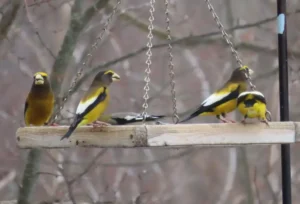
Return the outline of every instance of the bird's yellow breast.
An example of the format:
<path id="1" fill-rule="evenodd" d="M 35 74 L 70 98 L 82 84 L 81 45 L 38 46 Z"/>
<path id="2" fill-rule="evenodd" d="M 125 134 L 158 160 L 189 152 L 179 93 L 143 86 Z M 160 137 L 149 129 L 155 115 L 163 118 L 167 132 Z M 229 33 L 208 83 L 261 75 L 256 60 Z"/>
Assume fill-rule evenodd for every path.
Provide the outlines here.
<path id="1" fill-rule="evenodd" d="M 45 124 L 50 118 L 52 114 L 54 105 L 54 99 L 53 95 L 49 95 L 49 97 L 40 99 L 29 97 L 27 100 L 28 105 L 27 109 L 25 113 L 25 122 L 26 126 L 32 125 L 37 126 L 41 126 Z"/>
<path id="2" fill-rule="evenodd" d="M 259 118 L 263 120 L 266 119 L 266 115 L 265 117 L 266 111 L 266 104 L 263 103 L 259 101 L 256 101 L 253 106 L 249 107 L 246 107 L 245 103 L 240 103 L 238 106 L 238 110 L 240 111 L 242 115 L 247 116 L 249 118 Z"/>
<path id="3" fill-rule="evenodd" d="M 82 121 L 79 124 L 79 126 L 88 124 L 93 122 L 97 120 L 103 113 L 107 107 L 109 103 L 110 99 L 109 92 L 107 88 L 106 87 L 105 93 L 106 91 L 106 96 L 104 100 L 99 103 L 96 107 L 84 116 Z M 99 89 L 94 93 L 92 95 L 96 94 L 97 95 L 101 94 L 101 93 L 104 89 L 102 88 L 100 89 Z"/>

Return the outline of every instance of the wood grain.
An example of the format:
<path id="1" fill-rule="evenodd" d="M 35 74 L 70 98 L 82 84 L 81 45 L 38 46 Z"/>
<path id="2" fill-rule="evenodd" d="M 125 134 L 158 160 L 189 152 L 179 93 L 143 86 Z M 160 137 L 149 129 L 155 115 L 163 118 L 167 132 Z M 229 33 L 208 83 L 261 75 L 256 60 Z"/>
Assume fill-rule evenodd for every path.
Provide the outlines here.
<path id="1" fill-rule="evenodd" d="M 236 145 L 259 144 L 268 144 L 293 143 L 300 140 L 299 135 L 300 129 L 299 122 L 272 122 L 269 127 L 263 123 L 249 124 L 245 125 L 241 124 L 222 124 L 218 123 L 204 124 L 150 125 L 145 126 L 141 125 L 131 126 L 133 125 L 121 126 L 109 126 L 101 128 L 93 128 L 89 126 L 79 127 L 68 140 L 59 141 L 60 139 L 67 130 L 68 126 L 44 127 L 29 127 L 19 128 L 16 134 L 18 146 L 22 148 L 63 148 L 75 146 L 94 147 L 161 147 L 166 146 L 175 147 L 197 145 Z"/>

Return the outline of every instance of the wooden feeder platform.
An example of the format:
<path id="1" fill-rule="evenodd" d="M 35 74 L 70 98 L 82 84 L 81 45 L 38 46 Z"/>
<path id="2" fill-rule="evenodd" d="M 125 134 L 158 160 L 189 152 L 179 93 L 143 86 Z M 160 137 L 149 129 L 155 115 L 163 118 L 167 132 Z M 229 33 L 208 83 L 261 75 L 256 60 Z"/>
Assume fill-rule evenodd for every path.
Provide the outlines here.
<path id="1" fill-rule="evenodd" d="M 109 126 L 98 128 L 94 128 L 90 126 L 83 126 L 76 129 L 69 139 L 60 140 L 63 135 L 67 132 L 69 126 L 54 126 L 32 127 L 23 127 L 18 129 L 16 133 L 17 143 L 20 148 L 64 148 L 77 146 L 88 147 L 126 147 L 130 148 L 135 147 L 177 147 L 206 145 L 211 146 L 224 146 L 256 144 L 275 144 L 294 143 L 300 141 L 300 122 L 270 122 L 268 126 L 263 123 L 248 124 L 244 125 L 239 123 L 221 124 L 223 123 L 197 124 L 192 124 L 144 125 Z"/>

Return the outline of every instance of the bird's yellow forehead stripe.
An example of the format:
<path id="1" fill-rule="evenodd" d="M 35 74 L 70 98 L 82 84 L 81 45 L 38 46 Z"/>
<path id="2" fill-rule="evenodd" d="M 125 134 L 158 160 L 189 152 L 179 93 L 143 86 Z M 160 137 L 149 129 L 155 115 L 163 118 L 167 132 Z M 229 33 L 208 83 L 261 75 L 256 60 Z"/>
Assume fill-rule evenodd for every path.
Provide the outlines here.
<path id="1" fill-rule="evenodd" d="M 40 75 L 44 77 L 48 76 L 47 73 L 43 72 L 38 72 L 33 75 L 35 76 Z"/>
<path id="2" fill-rule="evenodd" d="M 243 66 L 239 69 L 242 70 L 250 69 L 247 67 L 249 66 Z"/>
<path id="3" fill-rule="evenodd" d="M 105 74 L 110 74 L 108 73 L 114 74 L 116 73 L 111 70 L 109 70 L 104 73 Z"/>

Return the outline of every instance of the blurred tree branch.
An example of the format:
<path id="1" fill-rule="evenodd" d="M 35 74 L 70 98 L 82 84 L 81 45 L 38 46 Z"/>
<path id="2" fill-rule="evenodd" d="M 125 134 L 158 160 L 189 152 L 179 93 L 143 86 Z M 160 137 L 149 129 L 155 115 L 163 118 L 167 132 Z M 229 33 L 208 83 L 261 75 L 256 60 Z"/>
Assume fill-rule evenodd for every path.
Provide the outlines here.
<path id="1" fill-rule="evenodd" d="M 38 176 L 37 173 L 39 169 L 39 163 L 41 155 L 41 150 L 37 149 L 34 149 L 30 150 L 28 155 L 27 162 L 23 175 L 22 183 L 20 188 L 19 191 L 18 199 L 17 203 L 20 204 L 27 204 L 31 203 L 29 201 L 30 195 L 32 191 L 34 184 Z"/>
<path id="2" fill-rule="evenodd" d="M 243 43 L 239 45 L 240 48 L 243 49 L 258 49 L 259 52 L 259 48 L 260 49 L 264 50 L 265 48 L 266 47 L 260 47 L 260 45 L 255 45 L 254 47 L 250 44 L 245 44 Z M 208 42 L 202 42 L 207 44 L 212 43 L 221 43 L 221 40 L 219 39 L 210 39 L 206 41 Z M 277 52 L 277 50 L 275 49 L 272 50 L 272 48 L 266 48 L 267 49 L 271 52 L 269 53 L 274 53 L 274 56 Z M 111 165 L 114 166 L 120 166 L 124 164 L 115 163 L 111 162 Z M 189 46 L 193 46 L 193 41 L 188 41 L 190 42 L 186 45 Z M 147 31 L 147 27 L 146 27 L 141 24 L 141 28 L 146 29 Z M 134 163 L 133 165 L 141 165 L 138 163 Z M 129 21 L 131 21 L 133 24 L 134 22 L 130 20 L 130 18 L 129 17 Z M 136 22 L 140 23 L 143 21 L 138 21 Z M 272 72 L 274 71 L 277 72 L 275 68 Z M 185 45 L 184 41 L 182 44 L 183 45 Z M 161 35 L 161 38 L 163 38 L 163 35 Z M 246 47 L 242 48 L 240 47 L 244 46 Z M 145 163 L 148 161 L 143 162 L 143 161 L 141 162 Z M 134 17 L 134 13 L 133 15 L 131 17 Z M 157 38 L 159 34 L 160 33 L 157 34 Z M 126 20 L 126 17 L 123 19 Z M 191 37 L 195 37 L 193 36 L 188 36 Z M 268 77 L 268 74 L 264 74 L 267 75 Z M 130 162 L 130 167 L 131 165 L 131 163 Z M 128 59 L 130 58 L 129 56 Z M 125 60 L 127 59 L 122 59 Z M 113 62 L 116 63 L 118 62 Z M 71 68 L 74 69 L 76 68 Z M 144 52 L 143 50 L 142 52 Z M 125 52 L 124 54 L 126 54 Z M 122 57 L 124 57 L 123 55 Z M 140 57 L 142 57 L 141 55 Z M 118 59 L 120 59 L 119 57 Z M 99 163 L 101 163 L 100 161 Z"/>
<path id="3" fill-rule="evenodd" d="M 260 204 L 262 204 L 260 193 L 260 190 L 258 186 L 257 177 L 258 177 L 257 174 L 257 169 L 255 166 L 254 171 L 254 176 L 253 180 L 254 186 L 256 188 L 254 188 L 257 199 L 257 203 Z"/>
<path id="4" fill-rule="evenodd" d="M 90 163 L 85 169 L 86 170 L 84 170 L 74 178 L 68 181 L 69 184 L 71 185 L 77 180 L 87 173 L 96 163 L 99 158 L 107 152 L 107 149 L 104 149 L 99 152 L 98 153 L 93 159 Z"/>
<path id="5" fill-rule="evenodd" d="M 21 0 L 11 0 L 11 5 L 7 10 L 3 12 L 2 17 L 0 23 L 0 42 L 1 44 L 2 40 L 6 38 L 7 34 L 8 33 L 11 26 L 17 15 L 17 13 L 19 9 L 21 4 Z"/>
<path id="6" fill-rule="evenodd" d="M 141 30 L 148 32 L 148 22 L 144 22 L 144 21 L 139 19 L 133 12 L 123 12 L 120 14 L 120 18 L 123 20 L 128 21 L 137 27 Z M 163 39 L 167 39 L 167 33 L 162 29 L 155 27 L 154 26 L 153 32 L 152 30 L 153 35 L 159 38 Z M 110 5 L 111 9 L 114 7 Z"/>
<path id="7" fill-rule="evenodd" d="M 73 201 L 59 201 L 51 202 L 53 201 L 49 202 L 47 201 L 43 201 L 39 203 L 34 203 L 37 204 L 51 204 L 49 203 L 54 204 L 75 204 L 71 202 Z M 1 201 L 0 204 L 17 204 L 17 201 L 15 200 L 12 200 L 8 201 Z M 114 204 L 110 202 L 98 202 L 100 203 L 96 203 L 99 204 Z M 77 204 L 91 204 L 88 202 L 80 202 Z"/>
<path id="8" fill-rule="evenodd" d="M 97 162 L 94 160 L 97 156 L 91 161 L 87 162 L 78 162 L 70 160 L 67 160 L 63 162 L 57 162 L 58 165 L 63 165 L 61 164 L 68 165 L 78 165 L 82 166 L 83 165 L 87 165 L 86 169 L 85 171 L 89 169 L 90 168 L 92 164 L 103 167 L 117 167 L 128 168 L 146 166 L 152 165 L 158 163 L 163 163 L 171 161 L 171 160 L 182 159 L 182 157 L 189 156 L 193 154 L 196 154 L 202 151 L 207 150 L 207 147 L 203 147 L 199 148 L 189 147 L 191 148 L 184 148 L 181 152 L 172 154 L 159 159 L 153 159 L 146 161 L 129 162 L 125 162 L 119 161 L 118 163 L 112 162 L 105 162 L 101 161 Z M 38 172 L 35 174 L 42 174 L 56 177 L 59 176 L 58 174 L 49 172 Z M 80 173 L 77 177 L 77 178 L 81 176 L 84 173 Z M 104 152 L 103 153 L 101 152 L 100 156 L 97 157 L 101 157 Z M 71 181 L 74 179 L 70 180 Z"/>
<path id="9" fill-rule="evenodd" d="M 252 181 L 251 176 L 250 178 L 249 165 L 248 158 L 246 150 L 244 147 L 240 147 L 238 148 L 239 154 L 238 152 L 239 158 L 239 162 L 240 174 L 242 178 L 245 190 L 246 190 L 246 195 L 248 196 L 245 196 L 248 204 L 252 204 L 254 203 L 254 199 L 252 187 L 251 183 Z"/>
<path id="10" fill-rule="evenodd" d="M 71 59 L 79 36 L 81 32 L 85 26 L 90 20 L 98 10 L 105 7 L 109 0 L 99 0 L 92 6 L 85 11 L 83 15 L 81 15 L 81 0 L 75 0 L 74 4 L 71 10 L 71 19 L 69 28 L 66 34 L 59 52 L 55 62 L 53 66 L 53 71 L 52 71 L 50 80 L 55 94 L 56 96 L 60 92 L 65 73 L 68 67 L 68 65 Z M 19 195 L 18 200 L 18 204 L 28 204 L 29 197 L 35 182 L 35 178 L 39 175 L 35 173 L 38 171 L 39 159 L 42 153 L 41 150 L 36 149 L 32 149 L 29 153 L 26 166 L 24 171 L 22 185 Z M 74 202 L 73 196 L 70 191 L 70 199 Z M 18 0 L 14 0 L 15 2 Z M 68 189 L 69 191 L 72 189 Z"/>
<path id="11" fill-rule="evenodd" d="M 107 149 L 104 149 L 98 152 L 98 153 L 93 159 L 87 167 L 77 176 L 72 179 L 69 180 L 65 171 L 63 167 L 60 166 L 58 161 L 48 152 L 47 151 L 47 155 L 56 165 L 57 163 L 57 168 L 60 173 L 64 178 L 68 191 L 70 199 L 73 203 L 74 204 L 76 204 L 75 198 L 72 190 L 72 186 L 76 180 L 80 178 L 84 175 L 94 166 L 96 162 L 102 155 L 106 153 Z M 51 173 L 46 172 L 42 172 L 42 174 L 48 173 L 48 175 L 51 175 Z M 39 173 L 41 173 L 40 171 Z"/>
<path id="12" fill-rule="evenodd" d="M 128 59 L 136 56 L 144 52 L 148 49 L 147 47 L 143 47 L 139 49 L 123 56 L 110 61 L 106 62 L 91 69 L 87 71 L 85 75 L 83 75 L 83 77 L 78 80 L 78 82 L 74 88 L 71 92 L 71 94 L 72 94 L 77 91 L 84 81 L 86 80 L 92 75 L 108 67 Z M 181 39 L 177 40 L 175 40 L 171 43 L 174 45 L 184 44 L 183 40 L 184 41 L 189 41 L 190 39 L 194 39 L 199 38 L 197 43 L 200 44 L 200 43 L 205 44 L 215 44 L 219 43 L 224 45 L 224 46 L 228 45 L 220 38 L 216 39 L 207 39 L 207 34 L 203 34 L 205 35 L 193 36 L 185 37 Z M 277 49 L 275 49 L 264 47 L 260 45 L 256 45 L 247 43 L 243 43 L 236 45 L 236 48 L 240 48 L 241 49 L 254 51 L 268 53 L 272 55 L 276 55 L 277 53 Z M 164 47 L 168 45 L 167 43 L 163 43 L 159 44 L 153 45 L 153 49 L 156 49 Z M 289 53 L 294 55 L 295 56 L 300 57 L 300 52 L 293 51 L 289 51 Z"/>
<path id="13" fill-rule="evenodd" d="M 10 5 L 10 1 L 8 0 L 6 2 L 1 5 L 0 9 L 0 13 L 3 17 L 4 13 L 4 10 Z"/>
<path id="14" fill-rule="evenodd" d="M 73 55 L 73 52 L 75 48 L 77 40 L 80 34 L 80 32 L 83 28 L 83 23 L 80 18 L 81 16 L 81 4 L 80 0 L 75 0 L 73 7 L 72 5 L 71 14 L 71 18 L 68 31 L 66 32 L 61 48 L 55 61 L 53 67 L 50 80 L 55 95 L 59 95 L 61 85 L 63 81 L 64 75 L 67 69 L 67 67 Z"/>
<path id="15" fill-rule="evenodd" d="M 189 155 L 198 153 L 199 152 L 207 149 L 206 147 L 196 148 L 190 147 L 192 148 L 187 148 L 180 152 L 172 155 L 169 155 L 165 157 L 159 159 L 155 159 L 147 161 L 127 162 L 123 162 L 119 161 L 118 163 L 110 162 L 98 162 L 94 164 L 103 167 L 125 167 L 123 168 L 137 167 L 151 165 L 158 163 L 162 163 L 167 162 L 171 160 L 175 160 Z M 77 163 L 79 162 L 72 161 L 68 160 L 70 161 L 65 161 L 64 164 L 81 165 L 86 163 L 88 162 L 83 162 Z"/>
<path id="16" fill-rule="evenodd" d="M 51 77 L 51 82 L 54 93 L 58 95 L 60 91 L 60 87 L 62 82 L 69 63 L 72 58 L 77 42 L 81 32 L 98 10 L 104 8 L 107 4 L 109 0 L 97 0 L 95 4 L 86 10 L 82 16 L 81 13 L 81 0 L 76 0 L 72 8 L 71 13 L 71 20 L 69 28 L 66 34 L 64 39 L 60 50 L 56 59 L 54 63 L 52 72 Z"/>
<path id="17" fill-rule="evenodd" d="M 212 38 L 220 35 L 220 31 L 209 32 L 209 33 L 191 36 L 187 36 L 182 38 L 175 39 L 171 41 L 171 45 L 188 46 L 195 46 L 201 44 L 206 44 L 221 43 L 227 45 L 222 39 L 218 38 Z M 136 56 L 146 51 L 149 48 L 145 46 L 121 57 L 115 59 L 97 66 L 91 69 L 84 74 L 78 81 L 78 82 L 74 88 L 71 93 L 72 94 L 77 91 L 84 81 L 88 79 L 92 75 L 108 67 L 128 59 Z M 262 52 L 268 53 L 273 55 L 277 55 L 277 50 L 275 47 L 274 49 L 258 45 L 241 42 L 243 43 L 236 45 L 236 48 L 253 51 Z M 269 18 L 263 20 L 248 24 L 244 25 L 239 25 L 229 29 L 227 29 L 228 32 L 236 30 L 241 30 L 245 29 L 259 26 L 276 20 L 276 16 Z M 168 46 L 168 43 L 162 43 L 153 45 L 152 49 L 156 49 Z M 290 50 L 288 54 L 292 54 L 297 57 L 300 57 L 300 52 Z M 156 37 L 160 37 L 164 36 L 160 30 L 156 30 L 157 32 L 153 32 L 154 35 L 156 33 Z M 137 26 L 145 31 L 147 31 L 147 26 L 146 24 L 143 26 Z M 300 13 L 300 9 L 298 9 L 294 12 L 286 14 L 288 15 Z M 132 16 L 128 17 L 128 14 L 122 14 L 124 18 L 132 18 Z M 139 25 L 142 21 L 134 19 L 133 23 L 137 21 Z"/>
<path id="18" fill-rule="evenodd" d="M 35 24 L 32 16 L 30 12 L 29 11 L 29 6 L 31 5 L 28 5 L 26 0 L 25 1 L 25 6 L 27 18 L 30 26 L 33 30 L 33 31 L 37 37 L 37 38 L 39 41 L 42 47 L 44 47 L 52 58 L 55 60 L 55 55 L 51 50 L 46 44 L 43 40 L 39 32 L 38 33 L 38 29 Z"/>
<path id="19" fill-rule="evenodd" d="M 41 0 L 39 1 L 35 0 L 34 2 L 26 6 L 30 7 L 37 6 L 41 6 L 41 4 L 48 3 L 54 0 Z M 66 2 L 68 1 L 72 1 L 70 0 L 66 0 Z"/>

